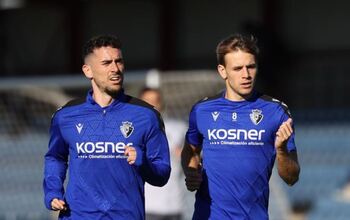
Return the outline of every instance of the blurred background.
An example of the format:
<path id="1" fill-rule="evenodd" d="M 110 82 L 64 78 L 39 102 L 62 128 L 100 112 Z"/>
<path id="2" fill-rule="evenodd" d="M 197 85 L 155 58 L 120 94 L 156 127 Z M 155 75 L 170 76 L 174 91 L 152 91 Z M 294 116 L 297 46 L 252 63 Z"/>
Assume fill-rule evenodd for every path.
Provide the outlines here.
<path id="1" fill-rule="evenodd" d="M 125 86 L 127 93 L 136 96 L 141 88 L 146 85 L 160 88 L 166 101 L 166 114 L 186 121 L 190 108 L 198 99 L 218 93 L 224 86 L 216 72 L 215 48 L 218 42 L 230 34 L 238 32 L 256 35 L 260 47 L 258 89 L 288 104 L 294 118 L 296 130 L 296 140 L 301 168 L 300 180 L 294 187 L 287 187 L 274 173 L 271 179 L 270 218 L 277 220 L 294 220 L 298 219 L 313 220 L 350 220 L 350 102 L 346 91 L 350 86 L 350 29 L 348 23 L 350 19 L 350 2 L 346 0 L 323 1 L 319 0 L 214 0 L 69 0 L 52 1 L 44 0 L 0 0 L 0 202 L 0 219 L 50 219 L 51 213 L 44 208 L 42 189 L 43 157 L 47 149 L 48 133 L 51 116 L 57 108 L 72 98 L 85 95 L 90 85 L 81 72 L 81 49 L 84 42 L 91 37 L 100 34 L 115 34 L 123 41 L 123 52 L 127 68 Z M 186 220 L 191 217 L 193 193 L 184 198 Z"/>

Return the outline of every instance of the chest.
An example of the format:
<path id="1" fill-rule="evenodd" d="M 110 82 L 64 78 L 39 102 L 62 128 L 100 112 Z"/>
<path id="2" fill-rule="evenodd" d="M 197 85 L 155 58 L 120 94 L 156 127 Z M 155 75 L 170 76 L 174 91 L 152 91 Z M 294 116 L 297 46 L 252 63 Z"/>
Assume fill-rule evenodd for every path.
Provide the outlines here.
<path id="1" fill-rule="evenodd" d="M 240 108 L 236 109 L 232 108 L 222 108 L 219 110 L 206 109 L 198 112 L 197 117 L 197 126 L 200 133 L 202 134 L 204 143 L 206 142 L 220 144 L 230 143 L 233 144 L 237 141 L 237 145 L 252 143 L 251 144 L 265 145 L 267 143 L 271 143 L 274 139 L 275 134 L 278 128 L 279 118 L 274 112 L 263 108 Z"/>
<path id="2" fill-rule="evenodd" d="M 105 145 L 111 144 L 118 145 L 127 145 L 131 143 L 135 145 L 141 143 L 146 133 L 147 118 L 139 117 L 127 111 L 109 111 L 101 109 L 102 110 L 85 110 L 67 115 L 61 120 L 61 130 L 64 140 L 70 145 L 76 145 L 76 143 L 97 143 Z"/>

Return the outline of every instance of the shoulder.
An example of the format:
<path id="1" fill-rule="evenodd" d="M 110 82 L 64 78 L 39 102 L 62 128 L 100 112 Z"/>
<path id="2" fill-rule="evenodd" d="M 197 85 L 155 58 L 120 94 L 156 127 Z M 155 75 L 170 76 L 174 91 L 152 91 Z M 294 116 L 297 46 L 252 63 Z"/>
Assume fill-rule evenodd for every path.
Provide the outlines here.
<path id="1" fill-rule="evenodd" d="M 219 99 L 222 97 L 222 92 L 215 95 L 206 97 L 205 97 L 196 103 L 199 104 L 206 104 L 217 101 Z"/>
<path id="2" fill-rule="evenodd" d="M 132 108 L 136 108 L 136 110 L 146 116 L 151 117 L 151 119 L 156 118 L 161 128 L 164 129 L 164 123 L 160 113 L 151 105 L 146 102 L 142 100 L 132 96 L 126 95 L 126 103 L 130 105 Z"/>
<path id="3" fill-rule="evenodd" d="M 86 99 L 84 98 L 78 98 L 69 101 L 65 104 L 57 109 L 52 116 L 52 118 L 53 118 L 66 113 L 70 111 L 71 110 L 76 110 L 74 109 L 78 108 L 86 102 Z"/>
<path id="4" fill-rule="evenodd" d="M 213 104 L 214 104 L 220 100 L 221 97 L 222 99 L 222 92 L 215 95 L 206 97 L 205 97 L 202 99 L 198 101 L 193 105 L 193 109 L 199 108 L 202 107 L 209 106 Z"/>
<path id="5" fill-rule="evenodd" d="M 130 106 L 130 107 L 153 114 L 157 115 L 155 116 L 160 116 L 160 114 L 153 106 L 142 100 L 132 96 L 126 95 L 126 104 L 129 104 Z"/>
<path id="6" fill-rule="evenodd" d="M 291 114 L 289 109 L 287 105 L 283 102 L 277 99 L 265 94 L 261 94 L 259 98 L 260 99 L 270 104 L 275 106 L 275 107 L 279 109 L 285 113 L 290 117 L 291 117 Z"/>

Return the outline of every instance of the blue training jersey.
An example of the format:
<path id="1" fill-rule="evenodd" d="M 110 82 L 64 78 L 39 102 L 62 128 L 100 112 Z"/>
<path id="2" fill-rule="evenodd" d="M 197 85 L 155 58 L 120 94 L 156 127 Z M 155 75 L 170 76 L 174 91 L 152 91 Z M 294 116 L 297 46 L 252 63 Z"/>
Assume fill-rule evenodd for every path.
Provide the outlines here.
<path id="1" fill-rule="evenodd" d="M 189 120 L 189 128 L 186 135 L 187 142 L 196 147 L 202 147 L 203 169 L 203 182 L 196 194 L 195 211 L 192 219 L 201 220 L 210 219 L 261 220 L 268 219 L 269 182 L 276 155 L 274 144 L 277 131 L 281 124 L 290 117 L 289 111 L 286 105 L 273 98 L 256 93 L 249 100 L 239 101 L 231 101 L 225 98 L 225 92 L 209 99 L 205 99 L 193 106 Z M 295 151 L 294 132 L 287 143 L 288 151 Z"/>
<path id="2" fill-rule="evenodd" d="M 159 186 L 165 185 L 170 175 L 170 163 L 169 150 L 162 120 L 159 113 L 143 101 L 126 95 L 122 90 L 110 105 L 102 108 L 92 99 L 92 91 L 90 91 L 86 99 L 72 101 L 56 112 L 52 119 L 50 134 L 49 148 L 45 158 L 44 184 L 45 204 L 47 208 L 51 209 L 50 201 L 54 198 L 65 200 L 68 206 L 68 211 L 60 213 L 60 219 L 132 219 L 139 220 L 145 218 L 144 203 L 144 182 Z M 129 165 L 124 154 L 126 145 L 136 147 L 137 157 L 135 164 Z M 69 179 L 65 191 L 64 184 L 67 167 L 69 168 Z"/>

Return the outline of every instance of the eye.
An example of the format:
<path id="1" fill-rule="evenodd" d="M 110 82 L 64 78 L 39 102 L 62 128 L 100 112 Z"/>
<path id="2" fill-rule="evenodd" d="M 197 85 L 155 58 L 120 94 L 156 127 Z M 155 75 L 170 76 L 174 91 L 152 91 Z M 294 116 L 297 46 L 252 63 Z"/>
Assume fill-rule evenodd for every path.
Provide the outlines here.
<path id="1" fill-rule="evenodd" d="M 249 69 L 256 69 L 256 64 L 251 64 L 246 67 Z"/>
<path id="2" fill-rule="evenodd" d="M 239 71 L 244 67 L 240 66 L 236 66 L 238 67 L 234 67 L 233 70 L 235 71 Z"/>
<path id="3" fill-rule="evenodd" d="M 124 62 L 122 58 L 118 58 L 120 59 L 116 59 L 114 62 L 117 64 L 123 64 Z"/>
<path id="4" fill-rule="evenodd" d="M 102 65 L 107 66 L 110 64 L 111 64 L 112 61 L 104 61 L 103 60 Z"/>

